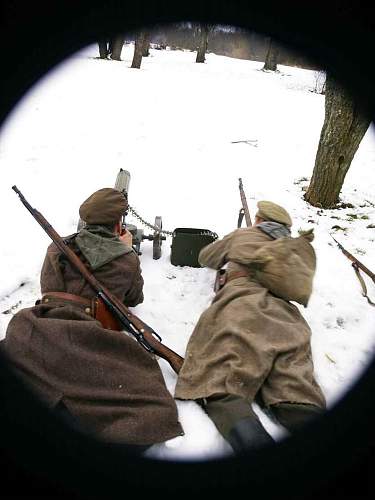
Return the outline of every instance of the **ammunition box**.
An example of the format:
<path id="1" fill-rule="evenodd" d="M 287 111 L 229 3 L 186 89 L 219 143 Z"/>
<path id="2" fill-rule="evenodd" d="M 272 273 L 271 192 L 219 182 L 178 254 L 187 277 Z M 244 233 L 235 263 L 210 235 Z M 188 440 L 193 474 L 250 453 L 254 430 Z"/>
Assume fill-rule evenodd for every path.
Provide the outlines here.
<path id="1" fill-rule="evenodd" d="M 185 228 L 176 228 L 173 232 L 172 236 L 171 255 L 171 261 L 172 265 L 178 266 L 201 267 L 198 261 L 199 252 L 202 248 L 216 240 L 219 236 L 217 234 L 207 229 Z"/>

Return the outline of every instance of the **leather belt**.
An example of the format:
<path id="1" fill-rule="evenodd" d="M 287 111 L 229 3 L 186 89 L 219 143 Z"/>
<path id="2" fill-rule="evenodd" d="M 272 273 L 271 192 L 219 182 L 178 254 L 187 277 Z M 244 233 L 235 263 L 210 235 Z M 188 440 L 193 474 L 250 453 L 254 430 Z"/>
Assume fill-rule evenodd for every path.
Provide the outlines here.
<path id="1" fill-rule="evenodd" d="M 84 312 L 97 320 L 102 324 L 103 328 L 118 331 L 123 330 L 123 327 L 111 313 L 101 299 L 95 297 L 91 300 L 80 296 L 63 292 L 48 292 L 43 294 L 41 300 L 36 301 L 36 305 L 49 303 L 51 301 L 56 301 L 71 302 L 84 308 Z"/>
<path id="2" fill-rule="evenodd" d="M 90 315 L 95 316 L 95 299 L 90 300 L 83 297 L 68 293 L 64 292 L 48 292 L 43 294 L 41 299 L 39 303 L 45 304 L 50 302 L 51 300 L 54 301 L 59 300 L 71 302 L 78 304 L 81 306 L 85 306 L 85 312 Z"/>
<path id="3" fill-rule="evenodd" d="M 245 277 L 250 278 L 250 274 L 249 271 L 242 270 L 238 271 L 229 272 L 229 274 L 225 269 L 221 269 L 217 271 L 216 278 L 214 285 L 214 289 L 215 293 L 222 289 L 227 282 L 240 277 Z"/>

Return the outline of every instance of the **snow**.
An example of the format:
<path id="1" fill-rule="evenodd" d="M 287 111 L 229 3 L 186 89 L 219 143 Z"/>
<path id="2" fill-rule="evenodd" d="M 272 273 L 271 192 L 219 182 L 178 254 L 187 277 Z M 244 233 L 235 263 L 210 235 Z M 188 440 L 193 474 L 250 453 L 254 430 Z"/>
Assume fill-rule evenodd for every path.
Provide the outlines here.
<path id="1" fill-rule="evenodd" d="M 353 204 L 355 208 L 321 211 L 306 204 L 302 197 L 312 172 L 324 116 L 324 96 L 313 93 L 316 75 L 313 71 L 281 66 L 278 73 L 260 71 L 264 63 L 233 59 L 209 53 L 205 64 L 195 64 L 195 54 L 187 51 L 151 50 L 150 57 L 143 59 L 141 70 L 130 69 L 134 46 L 125 45 L 120 62 L 97 59 L 97 46 L 87 47 L 60 65 L 28 92 L 4 125 L 0 134 L 2 241 L 0 252 L 0 338 L 4 337 L 10 317 L 22 307 L 32 306 L 39 295 L 39 273 L 49 239 L 24 208 L 10 187 L 17 185 L 29 202 L 43 214 L 62 236 L 76 232 L 80 203 L 96 189 L 113 186 L 120 167 L 130 172 L 129 202 L 144 219 L 153 223 L 156 216 L 162 216 L 163 228 L 171 231 L 178 227 L 211 229 L 222 237 L 236 227 L 240 202 L 237 178 L 242 178 L 251 214 L 255 213 L 257 200 L 268 199 L 285 206 L 294 220 L 293 232 L 314 227 L 318 265 L 313 294 L 308 308 L 300 310 L 312 328 L 312 347 L 316 376 L 331 407 L 355 384 L 372 359 L 375 343 L 374 310 L 361 295 L 361 288 L 348 260 L 334 244 L 330 232 L 369 269 L 375 268 L 375 229 L 366 227 L 375 221 L 375 183 L 372 171 L 375 157 L 374 127 L 368 130 L 353 161 L 342 191 L 342 201 Z M 133 311 L 161 335 L 164 343 L 183 356 L 190 335 L 200 315 L 213 298 L 214 270 L 174 266 L 170 263 L 171 237 L 162 243 L 161 260 L 152 259 L 152 242 L 144 241 L 141 246 L 141 262 L 145 283 L 145 301 Z M 153 447 L 147 454 L 164 459 L 202 459 L 232 453 L 200 406 L 193 402 L 176 401 L 185 435 Z M 255 404 L 255 409 L 268 431 L 278 440 L 287 432 L 271 420 Z M 169 390 L 173 394 L 177 376 L 164 360 L 159 360 Z M 370 298 L 375 299 L 375 284 L 364 275 Z M 139 221 L 129 216 L 127 221 L 141 227 Z M 342 230 L 332 230 L 333 225 L 341 226 Z"/>

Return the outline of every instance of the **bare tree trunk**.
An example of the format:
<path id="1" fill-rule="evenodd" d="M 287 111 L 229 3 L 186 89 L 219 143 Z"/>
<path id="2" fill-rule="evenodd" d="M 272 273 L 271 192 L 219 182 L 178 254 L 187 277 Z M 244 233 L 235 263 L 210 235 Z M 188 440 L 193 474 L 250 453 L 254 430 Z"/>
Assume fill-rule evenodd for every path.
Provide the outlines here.
<path id="1" fill-rule="evenodd" d="M 107 59 L 107 58 L 109 54 L 108 46 L 108 42 L 106 40 L 102 40 L 98 42 L 99 51 L 99 55 L 101 59 Z"/>
<path id="2" fill-rule="evenodd" d="M 143 46 L 142 55 L 144 57 L 148 57 L 149 55 L 150 44 L 151 34 L 148 32 L 146 32 L 144 38 L 144 42 Z"/>
<path id="3" fill-rule="evenodd" d="M 312 205 L 326 209 L 335 207 L 339 201 L 339 195 L 343 185 L 345 177 L 360 143 L 370 124 L 371 120 L 370 115 L 355 103 L 349 93 L 327 75 L 326 82 L 325 107 L 325 119 L 322 129 L 312 177 L 304 199 Z"/>
<path id="4" fill-rule="evenodd" d="M 277 71 L 278 47 L 277 49 L 277 47 L 272 39 L 273 38 L 269 38 L 269 42 L 265 63 L 262 69 L 265 71 L 267 70 L 270 71 Z"/>
<path id="5" fill-rule="evenodd" d="M 140 69 L 142 60 L 143 49 L 144 45 L 145 34 L 144 32 L 140 32 L 137 36 L 135 42 L 133 59 L 132 63 L 131 68 L 135 68 Z"/>
<path id="6" fill-rule="evenodd" d="M 314 75 L 315 77 L 315 86 L 313 90 L 313 92 L 324 95 L 325 93 L 326 79 L 326 75 L 325 71 L 319 70 L 320 71 L 315 71 Z"/>
<path id="7" fill-rule="evenodd" d="M 120 61 L 121 59 L 121 54 L 125 39 L 125 37 L 121 35 L 118 35 L 112 39 L 110 45 L 111 59 Z"/>
<path id="8" fill-rule="evenodd" d="M 196 63 L 204 63 L 208 44 L 208 37 L 209 27 L 205 24 L 200 24 L 200 40 L 196 58 Z"/>

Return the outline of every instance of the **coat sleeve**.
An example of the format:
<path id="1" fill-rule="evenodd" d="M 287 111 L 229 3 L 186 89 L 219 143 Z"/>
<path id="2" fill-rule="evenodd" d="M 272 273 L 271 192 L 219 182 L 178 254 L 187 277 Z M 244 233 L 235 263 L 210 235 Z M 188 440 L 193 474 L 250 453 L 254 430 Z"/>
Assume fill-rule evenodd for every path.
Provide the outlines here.
<path id="1" fill-rule="evenodd" d="M 223 238 L 212 243 L 211 243 L 202 249 L 199 254 L 198 261 L 202 266 L 211 268 L 217 270 L 219 269 L 227 263 L 227 256 L 232 243 L 232 239 L 234 232 L 231 232 Z"/>

